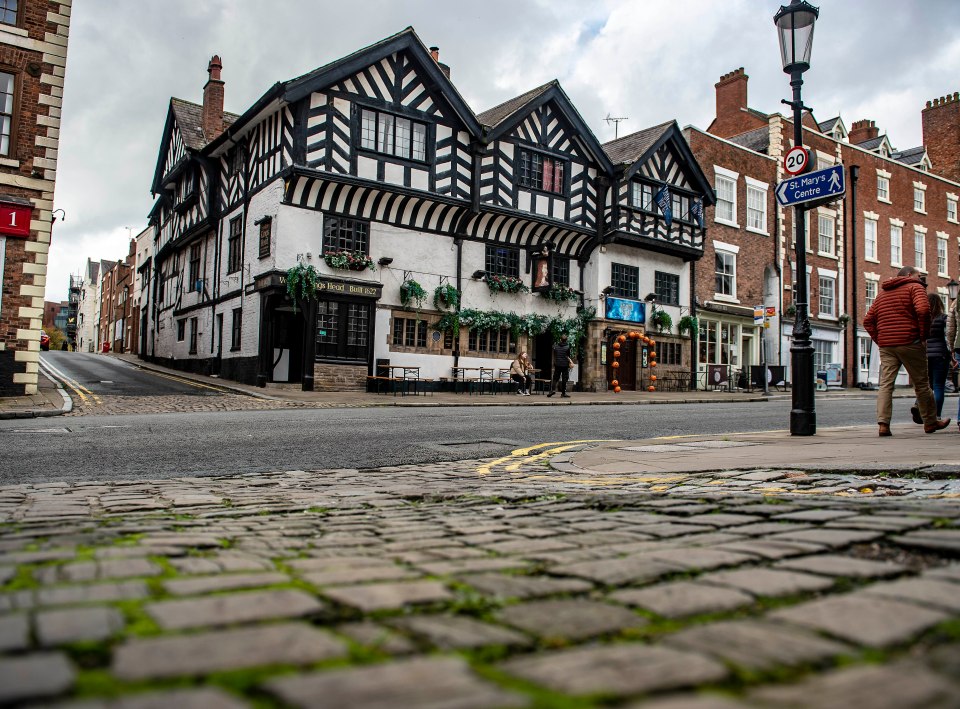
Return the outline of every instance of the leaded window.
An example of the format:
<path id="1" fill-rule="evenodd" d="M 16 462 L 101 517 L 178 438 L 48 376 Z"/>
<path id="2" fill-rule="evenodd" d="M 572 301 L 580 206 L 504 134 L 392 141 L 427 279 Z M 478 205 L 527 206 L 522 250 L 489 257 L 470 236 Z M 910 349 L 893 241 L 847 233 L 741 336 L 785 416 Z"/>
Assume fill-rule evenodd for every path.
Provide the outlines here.
<path id="1" fill-rule="evenodd" d="M 190 321 L 189 350 L 189 354 L 196 354 L 198 349 L 198 318 L 191 318 Z"/>
<path id="2" fill-rule="evenodd" d="M 323 249 L 324 253 L 335 251 L 348 251 L 368 253 L 369 241 L 369 222 L 343 217 L 333 217 L 327 216 L 324 220 Z"/>
<path id="3" fill-rule="evenodd" d="M 570 280 L 570 259 L 566 257 L 554 256 L 553 263 L 552 284 L 569 286 Z"/>
<path id="4" fill-rule="evenodd" d="M 561 159 L 526 149 L 520 149 L 519 157 L 518 184 L 521 186 L 559 194 L 564 192 L 565 161 Z"/>
<path id="5" fill-rule="evenodd" d="M 426 161 L 427 125 L 407 118 L 376 110 L 364 108 L 361 112 L 360 133 L 360 147 L 375 152 L 421 162 Z"/>
<path id="6" fill-rule="evenodd" d="M 520 253 L 519 249 L 488 244 L 486 247 L 485 258 L 485 269 L 488 274 L 518 278 L 519 274 Z"/>
<path id="7" fill-rule="evenodd" d="M 241 246 L 242 224 L 241 217 L 237 217 L 229 221 L 228 250 L 228 267 L 227 272 L 232 273 L 240 271 L 242 262 L 242 251 Z"/>
<path id="8" fill-rule="evenodd" d="M 237 308 L 232 310 L 231 337 L 231 350 L 234 351 L 241 349 L 242 327 L 242 309 Z"/>
<path id="9" fill-rule="evenodd" d="M 509 329 L 499 329 L 495 328 L 484 330 L 470 330 L 468 337 L 468 350 L 472 351 L 499 354 L 507 354 L 516 352 L 516 344 Z"/>
<path id="10" fill-rule="evenodd" d="M 664 305 L 679 305 L 679 275 L 659 271 L 655 271 L 655 293 L 657 298 L 657 302 Z"/>
<path id="11" fill-rule="evenodd" d="M 198 243 L 191 246 L 190 253 L 188 291 L 201 291 L 200 277 L 201 245 Z"/>
<path id="12" fill-rule="evenodd" d="M 419 320 L 412 318 L 403 318 L 395 317 L 393 321 L 393 346 L 426 348 L 427 344 L 427 324 L 425 320 Z"/>
<path id="13" fill-rule="evenodd" d="M 613 288 L 612 295 L 624 298 L 637 299 L 639 296 L 639 268 L 637 267 L 616 263 L 611 263 L 611 287 Z"/>

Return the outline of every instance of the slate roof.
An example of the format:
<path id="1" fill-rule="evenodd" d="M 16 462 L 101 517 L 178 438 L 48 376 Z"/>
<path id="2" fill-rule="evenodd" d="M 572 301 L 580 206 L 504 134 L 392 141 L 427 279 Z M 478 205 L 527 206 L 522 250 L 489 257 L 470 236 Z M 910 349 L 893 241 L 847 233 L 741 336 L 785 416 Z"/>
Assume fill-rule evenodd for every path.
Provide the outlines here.
<path id="1" fill-rule="evenodd" d="M 478 121 L 485 126 L 494 127 L 528 103 L 532 101 L 554 86 L 559 86 L 558 81 L 555 79 L 545 84 L 513 98 L 492 108 L 477 114 Z"/>
<path id="2" fill-rule="evenodd" d="M 769 128 L 765 127 L 761 127 L 730 138 L 731 142 L 754 151 L 766 154 L 769 148 Z"/>
<path id="3" fill-rule="evenodd" d="M 921 163 L 926 154 L 926 149 L 922 146 L 891 153 L 891 158 L 907 165 L 916 165 Z"/>
<path id="4" fill-rule="evenodd" d="M 645 129 L 644 129 L 607 143 L 601 145 L 613 164 L 631 164 L 641 158 L 651 146 L 655 144 L 672 125 L 674 121 L 670 121 Z"/>
<path id="5" fill-rule="evenodd" d="M 886 135 L 880 135 L 875 138 L 864 141 L 856 144 L 856 146 L 866 150 L 873 151 L 880 147 L 886 138 Z"/>
<path id="6" fill-rule="evenodd" d="M 172 97 L 171 105 L 185 145 L 188 149 L 199 151 L 209 142 L 205 139 L 202 128 L 202 106 L 188 101 Z M 223 111 L 224 129 L 232 124 L 240 117 L 236 114 Z"/>
<path id="7" fill-rule="evenodd" d="M 829 133 L 835 128 L 837 123 L 842 119 L 838 116 L 837 117 L 831 118 L 825 121 L 818 123 L 818 127 L 822 133 Z"/>

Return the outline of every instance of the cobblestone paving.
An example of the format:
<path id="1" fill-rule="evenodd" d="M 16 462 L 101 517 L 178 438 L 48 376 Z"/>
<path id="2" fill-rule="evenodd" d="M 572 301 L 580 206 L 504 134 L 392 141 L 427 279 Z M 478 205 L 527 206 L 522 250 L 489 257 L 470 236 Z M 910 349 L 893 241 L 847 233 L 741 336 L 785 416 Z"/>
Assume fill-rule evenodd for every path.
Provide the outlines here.
<path id="1" fill-rule="evenodd" d="M 286 401 L 259 398 L 226 392 L 210 393 L 196 395 L 142 396 L 125 396 L 99 395 L 96 400 L 74 398 L 74 407 L 66 416 L 144 414 L 269 410 L 301 408 L 338 408 L 376 405 L 362 402 L 356 404 Z"/>
<path id="2" fill-rule="evenodd" d="M 284 471 L 270 474 L 121 483 L 58 483 L 0 487 L 0 704 L 73 707 L 588 707 L 957 707 L 960 698 L 960 503 L 923 479 L 899 479 L 898 496 L 863 493 L 849 480 L 802 485 L 793 478 L 744 471 L 664 481 L 585 479 L 550 467 L 534 453 L 523 460 L 476 461 L 371 470 Z"/>

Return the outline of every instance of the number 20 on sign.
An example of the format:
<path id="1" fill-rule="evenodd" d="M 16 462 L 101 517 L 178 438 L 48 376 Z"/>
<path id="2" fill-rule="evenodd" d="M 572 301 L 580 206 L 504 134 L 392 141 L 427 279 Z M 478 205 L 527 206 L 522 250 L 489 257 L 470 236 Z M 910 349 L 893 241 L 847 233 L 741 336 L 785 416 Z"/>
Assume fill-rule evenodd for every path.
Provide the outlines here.
<path id="1" fill-rule="evenodd" d="M 783 163 L 785 171 L 792 176 L 797 175 L 805 171 L 810 161 L 810 155 L 808 150 L 801 146 L 797 146 L 790 149 L 784 157 Z"/>

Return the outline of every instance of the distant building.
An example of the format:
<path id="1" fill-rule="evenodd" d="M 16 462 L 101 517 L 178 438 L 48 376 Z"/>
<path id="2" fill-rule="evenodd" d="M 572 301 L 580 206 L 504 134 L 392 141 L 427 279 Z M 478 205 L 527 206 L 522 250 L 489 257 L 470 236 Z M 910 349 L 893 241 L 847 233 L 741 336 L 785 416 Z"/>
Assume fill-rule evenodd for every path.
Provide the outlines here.
<path id="1" fill-rule="evenodd" d="M 44 306 L 45 280 L 50 242 L 62 99 L 71 9 L 71 2 L 55 0 L 22 0 L 0 3 L 0 396 L 32 394 L 37 392 L 40 337 Z"/>
<path id="2" fill-rule="evenodd" d="M 87 352 L 95 352 L 100 350 L 99 324 L 100 314 L 100 293 L 101 275 L 111 269 L 115 264 L 111 261 L 95 261 L 88 258 L 82 273 L 80 290 L 78 299 L 77 332 L 76 347 L 78 351 Z"/>
<path id="3" fill-rule="evenodd" d="M 136 331 L 130 331 L 134 327 L 131 312 L 131 299 L 133 288 L 133 266 L 136 250 L 136 240 L 130 239 L 130 252 L 123 261 L 114 262 L 110 268 L 104 271 L 101 279 L 99 297 L 100 304 L 99 319 L 99 339 L 101 350 L 121 353 L 129 351 L 131 341 L 136 340 Z"/>

